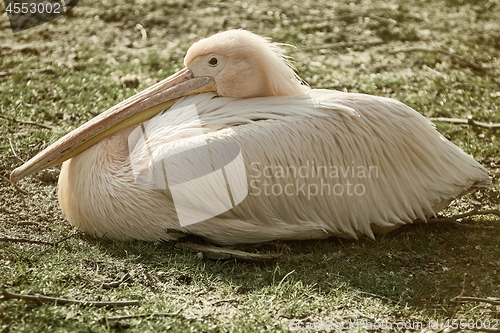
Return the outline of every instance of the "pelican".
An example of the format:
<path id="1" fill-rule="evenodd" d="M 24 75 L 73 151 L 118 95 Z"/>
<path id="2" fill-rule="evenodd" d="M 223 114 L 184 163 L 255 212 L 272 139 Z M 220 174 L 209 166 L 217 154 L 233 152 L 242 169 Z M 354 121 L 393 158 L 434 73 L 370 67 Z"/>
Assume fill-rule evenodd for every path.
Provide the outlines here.
<path id="1" fill-rule="evenodd" d="M 58 197 L 61 209 L 71 224 L 89 234 L 112 239 L 156 241 L 177 239 L 187 234 L 194 234 L 221 245 L 263 242 L 277 239 L 288 240 L 319 239 L 333 236 L 354 238 L 364 235 L 372 238 L 419 219 L 426 221 L 463 194 L 493 184 L 486 169 L 439 133 L 428 119 L 399 101 L 370 95 L 309 88 L 298 76 L 279 44 L 246 30 L 231 30 L 200 40 L 190 47 L 184 59 L 185 68 L 166 79 L 118 104 L 60 139 L 11 173 L 11 184 L 40 170 L 63 163 L 58 184 Z M 157 174 L 166 176 L 162 184 Z M 185 214 L 195 216 L 185 221 Z M 184 169 L 190 175 L 183 178 Z"/>

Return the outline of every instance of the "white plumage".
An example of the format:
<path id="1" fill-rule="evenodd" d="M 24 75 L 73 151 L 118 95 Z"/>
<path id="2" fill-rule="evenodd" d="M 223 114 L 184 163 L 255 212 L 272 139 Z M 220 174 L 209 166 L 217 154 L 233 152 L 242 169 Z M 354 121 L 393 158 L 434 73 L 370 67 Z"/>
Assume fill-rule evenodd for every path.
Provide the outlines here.
<path id="1" fill-rule="evenodd" d="M 472 158 L 437 132 L 430 121 L 409 107 L 395 100 L 367 95 L 324 90 L 312 90 L 302 84 L 278 46 L 246 30 L 224 32 L 198 42 L 189 49 L 185 59 L 186 68 L 167 79 L 119 104 L 57 141 L 11 174 L 11 182 L 71 158 L 63 164 L 59 182 L 59 199 L 61 207 L 71 224 L 90 234 L 116 239 L 173 240 L 187 233 L 202 236 L 218 244 L 252 243 L 280 239 L 307 239 L 333 236 L 354 237 L 387 232 L 417 219 L 425 220 L 445 207 L 455 198 L 475 188 L 492 185 L 487 171 Z M 211 158 L 199 159 L 177 152 L 190 151 L 201 144 L 208 146 L 208 157 L 216 154 L 212 147 L 223 147 L 222 151 L 237 147 L 246 180 L 226 170 L 222 191 L 214 191 L 213 181 L 198 187 L 188 180 L 168 178 L 169 187 L 156 186 L 153 179 L 166 175 L 167 169 L 180 176 L 184 171 L 203 176 L 207 169 L 223 170 Z M 182 223 L 175 188 L 176 182 L 192 190 L 191 202 L 185 201 L 196 213 L 219 212 L 197 223 Z M 234 207 L 222 213 L 218 204 L 232 190 Z M 196 108 L 194 118 L 179 110 Z M 181 96 L 170 109 L 164 104 Z M 168 154 L 178 157 L 165 160 Z"/>
<path id="2" fill-rule="evenodd" d="M 475 185 L 489 182 L 488 171 L 437 132 L 430 121 L 402 103 L 386 98 L 324 90 L 312 90 L 306 95 L 239 99 L 219 97 L 211 93 L 185 97 L 177 102 L 171 109 L 195 104 L 198 110 L 207 141 L 233 142 L 239 145 L 243 154 L 249 183 L 249 196 L 235 208 L 218 216 L 184 228 L 180 227 L 169 191 L 145 190 L 135 184 L 128 158 L 127 140 L 130 130 L 123 131 L 101 142 L 64 164 L 59 182 L 61 207 L 72 224 L 89 233 L 112 238 L 153 240 L 178 238 L 180 232 L 200 235 L 218 244 L 252 243 L 277 239 L 304 239 L 337 236 L 354 237 L 388 231 L 419 218 L 425 219 L 445 207 L 455 198 Z M 327 191 L 325 185 L 344 184 L 364 184 L 364 195 L 336 195 L 330 190 L 331 195 L 308 195 L 305 189 L 324 186 L 323 194 Z M 174 130 L 183 124 L 163 123 L 167 110 L 143 124 L 148 132 L 168 124 Z M 170 142 L 177 145 L 190 144 L 187 138 L 178 140 L 174 137 L 156 137 L 150 146 L 161 146 Z M 312 177 L 313 166 L 339 170 L 337 178 L 330 174 Z M 268 190 L 276 183 L 283 189 L 288 183 L 291 196 L 276 191 L 264 193 L 264 181 L 270 183 Z M 293 176 L 293 167 L 297 169 L 306 165 L 309 177 Z M 287 169 L 292 177 L 280 177 L 280 167 Z M 357 173 L 362 171 L 364 167 L 365 177 Z M 304 184 L 303 191 L 296 191 Z"/>

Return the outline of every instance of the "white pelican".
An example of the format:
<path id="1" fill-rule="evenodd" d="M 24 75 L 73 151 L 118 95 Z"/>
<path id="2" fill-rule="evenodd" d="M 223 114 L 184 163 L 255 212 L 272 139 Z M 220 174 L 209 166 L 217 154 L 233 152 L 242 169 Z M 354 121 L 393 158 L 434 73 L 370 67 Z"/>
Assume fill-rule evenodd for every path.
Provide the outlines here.
<path id="1" fill-rule="evenodd" d="M 64 162 L 59 179 L 59 203 L 70 224 L 90 234 L 124 240 L 136 239 L 151 241 L 176 239 L 185 234 L 196 234 L 218 244 L 252 243 L 279 239 L 297 239 L 368 236 L 389 231 L 418 219 L 426 220 L 448 205 L 453 199 L 476 188 L 492 185 L 486 169 L 437 132 L 431 122 L 413 109 L 395 100 L 370 95 L 311 89 L 302 84 L 278 45 L 248 31 L 234 30 L 217 34 L 191 45 L 184 60 L 186 68 L 112 108 L 57 141 L 11 174 L 12 184 L 30 174 Z M 152 170 L 160 151 L 182 152 L 202 143 L 228 143 L 224 147 L 239 147 L 248 183 L 239 185 L 248 195 L 233 202 L 233 208 L 197 223 L 181 225 L 171 190 L 147 188 L 139 184 L 131 163 L 132 155 L 139 156 L 140 170 Z M 173 162 L 173 169 L 196 170 L 202 161 L 182 157 Z M 208 189 L 195 194 L 199 206 L 217 201 Z M 199 120 L 189 122 L 178 109 L 195 105 Z M 163 133 L 143 137 L 147 144 L 136 146 L 143 133 Z M 151 153 L 157 158 L 143 158 Z"/>

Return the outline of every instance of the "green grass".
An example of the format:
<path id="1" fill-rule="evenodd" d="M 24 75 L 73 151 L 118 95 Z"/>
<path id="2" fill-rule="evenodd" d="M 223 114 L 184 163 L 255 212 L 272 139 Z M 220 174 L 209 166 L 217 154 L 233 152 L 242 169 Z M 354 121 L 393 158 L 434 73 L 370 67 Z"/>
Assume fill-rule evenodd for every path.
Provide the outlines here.
<path id="1" fill-rule="evenodd" d="M 471 114 L 476 121 L 500 123 L 500 43 L 500 5 L 486 1 L 355 1 L 348 3 L 328 1 L 217 3 L 205 1 L 155 1 L 133 4 L 117 0 L 80 2 L 71 15 L 13 36 L 4 15 L 0 20 L 0 72 L 8 73 L 0 76 L 0 116 L 47 125 L 51 130 L 0 118 L 0 173 L 4 178 L 21 163 L 11 151 L 9 137 L 18 156 L 25 161 L 56 139 L 115 104 L 182 68 L 182 57 L 192 42 L 222 30 L 243 27 L 298 48 L 289 49 L 300 75 L 312 86 L 384 96 L 402 101 L 428 117 L 465 118 Z M 288 331 L 291 318 L 311 322 L 331 319 L 340 322 L 360 319 L 399 322 L 429 321 L 454 316 L 456 305 L 448 301 L 463 291 L 464 296 L 500 297 L 500 227 L 498 218 L 478 217 L 471 223 L 478 228 L 464 229 L 447 224 L 407 227 L 373 241 L 368 239 L 279 242 L 242 250 L 284 253 L 283 259 L 273 263 L 252 263 L 233 260 L 208 260 L 167 243 L 117 242 L 89 237 L 79 233 L 54 247 L 37 244 L 0 242 L 0 285 L 12 292 L 34 292 L 50 296 L 86 300 L 141 300 L 141 306 L 109 309 L 71 305 L 61 306 L 13 300 L 0 302 L 0 332 L 89 332 L 126 331 L 139 332 L 174 331 L 225 332 Z M 55 242 L 75 232 L 59 211 L 56 192 L 57 171 L 50 170 L 22 180 L 18 186 L 29 194 L 24 194 L 2 181 L 0 188 L 0 237 L 25 238 Z M 497 183 L 500 172 L 500 132 L 436 122 L 437 130 L 487 167 Z M 492 189 L 464 196 L 448 208 L 444 214 L 462 213 L 477 207 L 496 209 L 500 208 L 500 190 Z M 454 318 L 499 319 L 498 307 L 472 303 L 460 306 Z M 412 46 L 443 47 L 485 68 L 479 72 L 446 55 L 433 52 L 391 53 L 398 49 Z M 376 39 L 386 41 L 382 45 L 367 47 L 311 49 L 319 45 Z M 173 312 L 184 309 L 179 316 L 136 318 L 107 323 L 106 317 L 132 314 Z M 134 89 L 122 86 L 119 79 L 126 74 L 140 75 L 140 85 Z M 117 288 L 105 289 L 103 284 L 119 280 L 128 273 L 130 277 Z M 146 41 L 134 27 L 140 22 L 149 34 Z M 19 52 L 4 45 L 33 45 Z"/>

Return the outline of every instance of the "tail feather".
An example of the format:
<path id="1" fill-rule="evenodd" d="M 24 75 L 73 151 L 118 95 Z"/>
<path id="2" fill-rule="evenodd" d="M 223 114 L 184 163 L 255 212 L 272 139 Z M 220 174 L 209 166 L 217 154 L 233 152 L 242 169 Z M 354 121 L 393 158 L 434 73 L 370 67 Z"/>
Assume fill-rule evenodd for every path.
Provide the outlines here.
<path id="1" fill-rule="evenodd" d="M 494 185 L 491 178 L 488 178 L 490 179 L 478 181 L 473 184 L 471 188 L 472 189 L 481 189 L 493 187 L 499 187 L 498 185 Z"/>

